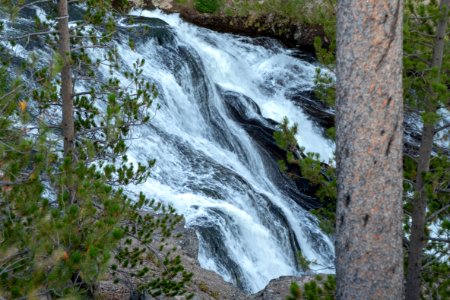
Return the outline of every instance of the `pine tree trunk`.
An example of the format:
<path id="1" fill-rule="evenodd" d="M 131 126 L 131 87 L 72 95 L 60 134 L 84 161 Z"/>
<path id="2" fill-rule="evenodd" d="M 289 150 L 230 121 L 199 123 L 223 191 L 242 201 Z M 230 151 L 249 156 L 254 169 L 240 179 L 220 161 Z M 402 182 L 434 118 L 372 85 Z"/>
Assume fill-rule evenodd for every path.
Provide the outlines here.
<path id="1" fill-rule="evenodd" d="M 429 124 L 425 123 L 422 132 L 422 136 L 419 153 L 415 186 L 416 192 L 413 202 L 412 221 L 408 260 L 406 288 L 406 300 L 419 300 L 422 282 L 421 278 L 422 256 L 425 243 L 425 236 L 427 197 L 424 189 L 425 185 L 424 177 L 429 170 L 432 149 L 435 132 L 435 124 Z M 448 20 L 449 0 L 441 0 L 440 5 L 440 10 L 443 14 L 438 23 L 437 27 L 435 43 L 433 49 L 433 56 L 430 65 L 433 68 L 437 68 L 441 72 L 444 50 L 445 38 Z M 431 100 L 427 107 L 427 112 L 436 112 L 437 106 Z"/>
<path id="2" fill-rule="evenodd" d="M 67 0 L 60 0 L 58 4 L 58 13 L 59 21 L 58 19 L 59 42 L 59 51 L 64 63 L 61 73 L 61 92 L 63 117 L 62 120 L 64 143 L 64 150 L 65 156 L 73 156 L 75 129 L 74 131 L 73 104 L 73 100 L 72 96 L 73 88 L 73 84 L 70 61 L 70 37 L 68 23 L 68 5 Z"/>
<path id="3" fill-rule="evenodd" d="M 73 113 L 74 115 L 73 92 L 73 84 L 70 51 L 70 36 L 68 24 L 69 19 L 68 10 L 68 0 L 59 0 L 58 5 L 58 22 L 59 44 L 59 51 L 63 61 L 63 67 L 61 71 L 61 87 L 62 109 L 62 121 L 64 145 L 64 155 L 65 159 L 69 159 L 73 164 L 74 161 L 74 146 L 75 130 Z M 67 170 L 66 179 L 67 180 L 66 185 L 69 195 L 69 203 L 76 203 L 76 188 L 73 182 L 72 170 Z"/>
<path id="4" fill-rule="evenodd" d="M 413 201 L 412 221 L 410 242 L 409 247 L 408 263 L 406 289 L 406 299 L 411 300 L 416 299 L 420 299 L 421 281 L 421 265 L 422 253 L 425 241 L 424 240 L 424 232 L 426 224 L 426 211 L 427 201 L 424 189 L 424 176 L 429 170 L 429 166 L 431 154 L 434 135 L 434 125 L 425 124 L 422 131 L 422 138 L 419 150 L 419 158 L 416 179 L 416 195 Z"/>
<path id="5" fill-rule="evenodd" d="M 337 113 L 336 117 L 337 135 L 338 202 L 337 209 L 336 256 L 337 299 L 402 299 L 403 293 L 402 209 L 402 184 L 403 180 L 402 167 L 403 102 L 402 89 L 402 23 L 403 5 L 402 0 L 371 0 L 367 1 L 349 0 L 341 0 L 338 5 L 337 36 Z"/>

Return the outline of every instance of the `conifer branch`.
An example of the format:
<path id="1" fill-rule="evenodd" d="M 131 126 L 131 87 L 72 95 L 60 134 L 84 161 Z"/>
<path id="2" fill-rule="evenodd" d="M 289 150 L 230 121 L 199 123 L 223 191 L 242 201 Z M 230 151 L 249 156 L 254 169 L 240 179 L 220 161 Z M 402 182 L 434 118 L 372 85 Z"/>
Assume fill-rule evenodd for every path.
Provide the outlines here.
<path id="1" fill-rule="evenodd" d="M 438 215 L 447 210 L 450 208 L 450 203 L 449 203 L 438 210 L 434 212 L 429 216 L 428 215 L 427 222 L 430 222 L 434 220 Z"/>
<path id="2" fill-rule="evenodd" d="M 435 238 L 429 237 L 430 238 L 426 238 L 430 241 L 439 242 L 450 243 L 450 239 L 439 238 Z"/>
<path id="3" fill-rule="evenodd" d="M 448 128 L 450 128 L 450 123 L 448 123 L 444 125 L 436 128 L 435 131 L 435 133 L 437 133 Z"/>

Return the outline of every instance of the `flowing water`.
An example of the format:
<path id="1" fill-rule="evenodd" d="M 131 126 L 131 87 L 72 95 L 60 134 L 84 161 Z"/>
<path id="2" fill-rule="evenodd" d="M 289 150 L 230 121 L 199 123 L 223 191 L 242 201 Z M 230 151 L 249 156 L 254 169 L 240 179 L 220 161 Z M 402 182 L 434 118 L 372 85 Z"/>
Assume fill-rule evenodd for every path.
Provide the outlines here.
<path id="1" fill-rule="evenodd" d="M 252 293 L 263 288 L 271 279 L 284 275 L 297 275 L 303 272 L 297 263 L 297 253 L 300 249 L 304 257 L 314 262 L 311 269 L 323 272 L 333 272 L 334 248 L 330 238 L 322 233 L 315 218 L 298 204 L 307 203 L 312 199 L 297 190 L 293 182 L 281 173 L 275 160 L 258 141 L 259 128 L 275 129 L 276 124 L 285 116 L 299 124 L 298 142 L 308 151 L 318 152 L 325 161 L 332 156 L 333 144 L 323 138 L 321 132 L 290 99 L 290 95 L 311 90 L 316 66 L 295 57 L 294 53 L 270 39 L 255 39 L 219 33 L 187 24 L 176 15 L 167 15 L 157 11 L 132 11 L 133 16 L 143 16 L 130 25 L 124 18 L 121 23 L 116 45 L 123 63 L 130 68 L 137 58 L 144 58 L 146 62 L 143 75 L 157 86 L 159 93 L 157 101 L 161 107 L 155 114 L 150 126 L 133 131 L 129 155 L 136 161 L 155 158 L 157 162 L 150 180 L 136 188 L 151 197 L 173 205 L 186 218 L 186 226 L 194 228 L 200 241 L 199 260 L 203 267 L 217 272 L 225 279 Z M 136 28 L 151 25 L 146 34 L 133 35 Z M 136 47 L 133 51 L 128 45 L 130 34 L 135 39 Z M 17 57 L 26 56 L 26 50 L 16 46 Z M 91 55 L 100 55 L 101 50 L 92 50 Z"/>

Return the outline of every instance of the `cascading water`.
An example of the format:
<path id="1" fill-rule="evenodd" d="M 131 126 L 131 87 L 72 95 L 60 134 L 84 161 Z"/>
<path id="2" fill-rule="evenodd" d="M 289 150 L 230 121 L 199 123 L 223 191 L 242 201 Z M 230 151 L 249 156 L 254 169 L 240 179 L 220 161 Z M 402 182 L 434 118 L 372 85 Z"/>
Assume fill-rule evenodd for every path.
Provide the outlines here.
<path id="1" fill-rule="evenodd" d="M 150 180 L 135 188 L 153 198 L 171 204 L 186 217 L 186 226 L 195 228 L 200 242 L 199 261 L 203 267 L 217 272 L 226 280 L 234 283 L 249 292 L 255 292 L 263 288 L 271 279 L 284 275 L 297 275 L 302 273 L 297 261 L 297 253 L 300 249 L 304 257 L 313 262 L 312 269 L 324 272 L 333 272 L 334 249 L 331 241 L 318 227 L 317 220 L 300 205 L 308 206 L 309 197 L 300 193 L 292 182 L 280 172 L 276 161 L 260 143 L 267 131 L 275 129 L 276 123 L 270 120 L 280 121 L 285 116 L 299 125 L 298 143 L 308 151 L 318 152 L 325 161 L 332 156 L 333 144 L 323 138 L 319 130 L 289 98 L 294 92 L 311 90 L 316 66 L 294 57 L 291 52 L 270 39 L 253 39 L 218 33 L 187 24 L 176 15 L 167 15 L 157 11 L 133 11 L 131 15 L 140 16 L 131 23 L 121 19 L 116 45 L 123 63 L 130 67 L 138 58 L 147 60 L 143 75 L 156 85 L 159 92 L 158 102 L 161 107 L 156 113 L 150 126 L 134 130 L 129 156 L 136 161 L 156 158 L 157 162 Z M 136 46 L 133 51 L 128 45 L 130 34 L 135 40 Z M 101 49 L 91 51 L 92 56 L 101 56 Z M 26 50 L 20 48 L 17 56 L 24 57 Z M 146 26 L 151 28 L 145 32 L 138 29 Z"/>
<path id="2" fill-rule="evenodd" d="M 254 119 L 269 127 L 273 126 L 266 118 L 280 121 L 285 116 L 300 125 L 299 142 L 307 150 L 320 153 L 324 160 L 332 155 L 332 146 L 297 107 L 285 96 L 294 90 L 311 90 L 316 66 L 292 57 L 290 52 L 271 40 L 264 39 L 261 46 L 252 39 L 218 33 L 186 24 L 176 15 L 166 15 L 157 11 L 133 11 L 133 15 L 161 19 L 170 25 L 160 24 L 164 33 L 155 38 L 140 38 L 136 52 L 131 53 L 124 48 L 119 49 L 123 58 L 133 62 L 138 54 L 147 60 L 145 74 L 158 83 L 162 108 L 157 113 L 150 127 L 139 133 L 144 137 L 132 145 L 132 153 L 136 159 L 140 157 L 156 158 L 158 162 L 152 180 L 140 188 L 153 197 L 172 204 L 185 216 L 187 226 L 196 228 L 200 242 L 199 260 L 203 267 L 216 271 L 226 279 L 251 292 L 259 291 L 272 279 L 282 275 L 299 274 L 296 259 L 296 251 L 299 246 L 305 258 L 317 262 L 314 268 L 328 268 L 333 265 L 333 247 L 328 237 L 319 230 L 316 221 L 290 197 L 288 182 L 280 174 L 275 160 L 266 153 L 230 113 L 230 107 L 237 109 L 248 119 Z"/>

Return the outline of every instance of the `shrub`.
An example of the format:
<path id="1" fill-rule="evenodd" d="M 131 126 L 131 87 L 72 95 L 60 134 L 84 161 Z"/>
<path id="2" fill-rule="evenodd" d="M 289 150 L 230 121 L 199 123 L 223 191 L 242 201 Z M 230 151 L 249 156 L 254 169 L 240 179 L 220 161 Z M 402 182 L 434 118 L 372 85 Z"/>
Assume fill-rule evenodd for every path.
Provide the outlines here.
<path id="1" fill-rule="evenodd" d="M 195 9 L 201 13 L 214 13 L 218 11 L 220 9 L 221 5 L 221 1 L 219 0 L 195 0 Z"/>

